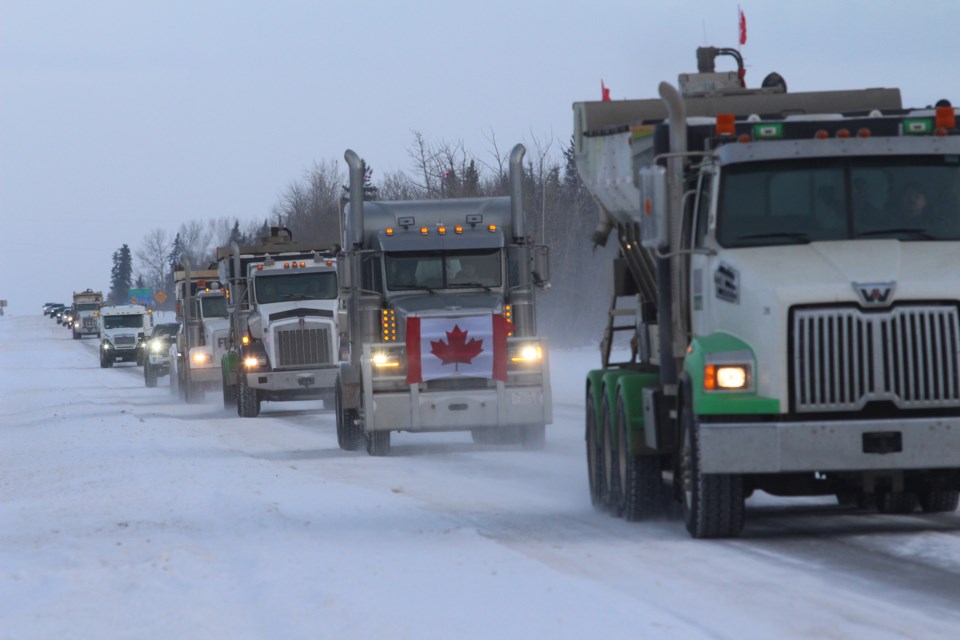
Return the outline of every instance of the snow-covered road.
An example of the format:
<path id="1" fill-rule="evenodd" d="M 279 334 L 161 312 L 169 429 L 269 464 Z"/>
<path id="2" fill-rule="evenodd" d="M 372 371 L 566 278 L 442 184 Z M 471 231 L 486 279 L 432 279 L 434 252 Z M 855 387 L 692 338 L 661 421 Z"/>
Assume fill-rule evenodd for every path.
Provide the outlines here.
<path id="1" fill-rule="evenodd" d="M 953 638 L 960 624 L 960 514 L 884 516 L 841 509 L 825 499 L 781 500 L 761 495 L 751 498 L 743 538 L 727 541 L 692 541 L 677 519 L 640 524 L 619 521 L 591 509 L 586 484 L 581 388 L 584 372 L 597 361 L 592 351 L 553 354 L 555 417 L 544 452 L 472 444 L 469 434 L 395 434 L 390 458 L 374 458 L 337 449 L 334 418 L 317 403 L 265 404 L 261 418 L 244 420 L 223 410 L 218 396 L 209 393 L 205 404 L 182 405 L 168 394 L 165 378 L 154 390 L 145 388 L 140 367 L 99 368 L 94 340 L 76 341 L 47 317 L 0 317 L 0 638 L 605 638 Z"/>

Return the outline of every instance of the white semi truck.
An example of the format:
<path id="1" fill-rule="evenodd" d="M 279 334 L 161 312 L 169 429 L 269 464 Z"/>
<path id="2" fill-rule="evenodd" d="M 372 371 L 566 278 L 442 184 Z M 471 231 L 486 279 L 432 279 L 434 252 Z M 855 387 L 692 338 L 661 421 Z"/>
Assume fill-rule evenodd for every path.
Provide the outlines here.
<path id="1" fill-rule="evenodd" d="M 79 339 L 87 335 L 99 336 L 99 324 L 97 319 L 104 300 L 102 292 L 87 289 L 80 292 L 73 292 L 73 302 L 72 335 L 73 339 Z"/>
<path id="2" fill-rule="evenodd" d="M 140 346 L 153 325 L 151 313 L 142 305 L 103 306 L 98 313 L 98 328 L 101 341 L 99 352 L 100 366 L 104 368 L 112 367 L 115 362 L 132 361 L 136 362 L 141 352 Z"/>
<path id="3" fill-rule="evenodd" d="M 603 342 L 602 366 L 586 378 L 588 474 L 594 504 L 632 520 L 662 514 L 664 494 L 682 501 L 686 527 L 694 538 L 738 536 L 744 524 L 745 498 L 758 489 L 776 495 L 835 495 L 842 503 L 894 512 L 955 510 L 960 488 L 960 283 L 955 268 L 960 260 L 960 138 L 953 106 L 903 109 L 898 89 L 788 93 L 782 77 L 771 73 L 760 88 L 743 87 L 742 60 L 734 49 L 698 49 L 699 73 L 680 75 L 679 89 L 661 82 L 660 99 L 575 103 L 574 143 L 579 173 L 603 209 L 593 241 L 603 244 L 614 229 L 620 252 L 612 267 L 616 292 Z M 739 70 L 718 73 L 714 60 L 721 55 L 734 56 Z M 630 354 L 618 359 L 613 345 L 618 334 L 629 336 Z"/>
<path id="4" fill-rule="evenodd" d="M 520 443 L 529 448 L 543 447 L 545 426 L 553 420 L 547 344 L 537 331 L 535 291 L 548 283 L 546 247 L 534 245 L 527 236 L 522 199 L 522 146 L 516 146 L 510 156 L 511 197 L 421 201 L 363 201 L 361 158 L 350 149 L 345 154 L 350 176 L 350 199 L 343 212 L 343 251 L 339 257 L 342 297 L 348 313 L 347 339 L 349 353 L 342 363 L 336 394 L 338 442 L 344 450 L 365 447 L 370 456 L 388 455 L 392 431 L 470 431 L 476 441 L 487 443 Z"/>
<path id="5" fill-rule="evenodd" d="M 219 279 L 226 289 L 230 328 L 222 361 L 224 407 L 235 407 L 241 417 L 257 417 L 263 401 L 282 401 L 320 399 L 331 404 L 338 370 L 339 344 L 339 311 L 336 261 L 330 252 L 313 245 L 294 243 L 289 229 L 276 227 L 256 245 L 240 246 L 236 243 L 217 249 Z"/>
<path id="6" fill-rule="evenodd" d="M 229 330 L 226 293 L 219 283 L 217 271 L 213 269 L 190 270 L 188 263 L 174 271 L 176 303 L 176 321 L 181 325 L 176 340 L 171 344 L 169 352 L 170 391 L 186 402 L 194 402 L 202 399 L 206 390 L 220 389 L 222 384 L 221 361 L 225 353 Z"/>

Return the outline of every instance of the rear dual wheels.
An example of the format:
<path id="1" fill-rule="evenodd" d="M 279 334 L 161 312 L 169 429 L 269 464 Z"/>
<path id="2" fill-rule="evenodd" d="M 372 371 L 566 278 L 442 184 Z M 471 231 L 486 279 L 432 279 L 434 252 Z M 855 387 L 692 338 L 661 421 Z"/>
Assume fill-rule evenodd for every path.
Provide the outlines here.
<path id="1" fill-rule="evenodd" d="M 598 429 L 595 403 L 592 390 L 588 388 L 585 403 L 586 418 L 585 423 L 585 434 L 588 480 L 589 492 L 592 506 L 599 509 L 603 506 L 602 499 L 604 479 L 603 453 L 601 443 L 601 437 L 598 433 Z"/>
<path id="2" fill-rule="evenodd" d="M 639 521 L 662 515 L 665 511 L 666 503 L 662 476 L 661 459 L 658 455 L 637 454 L 631 446 L 628 436 L 630 427 L 623 397 L 619 396 L 617 408 L 617 463 L 616 476 L 617 494 L 619 499 L 613 510 L 629 521 Z"/>

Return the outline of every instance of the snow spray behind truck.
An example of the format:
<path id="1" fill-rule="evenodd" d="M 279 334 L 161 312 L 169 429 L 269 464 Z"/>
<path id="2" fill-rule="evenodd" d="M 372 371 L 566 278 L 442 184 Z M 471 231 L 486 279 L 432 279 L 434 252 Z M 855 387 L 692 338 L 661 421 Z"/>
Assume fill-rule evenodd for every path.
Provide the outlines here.
<path id="1" fill-rule="evenodd" d="M 594 240 L 601 245 L 615 229 L 620 253 L 613 265 L 615 295 L 603 339 L 602 368 L 589 373 L 586 386 L 588 471 L 593 503 L 632 520 L 660 514 L 664 493 L 682 501 L 686 527 L 694 538 L 737 536 L 744 523 L 744 499 L 757 489 L 776 495 L 836 495 L 839 501 L 894 512 L 955 510 L 960 488 L 960 282 L 955 267 L 960 259 L 960 140 L 954 107 L 903 109 L 898 89 L 788 93 L 782 77 L 772 73 L 757 90 L 742 86 L 742 59 L 734 49 L 699 48 L 699 73 L 680 75 L 680 90 L 661 82 L 660 99 L 575 103 L 574 143 L 579 174 L 603 207 Z M 630 355 L 616 360 L 612 339 L 619 333 L 630 336 Z M 735 56 L 739 71 L 716 72 L 714 62 L 718 54 Z"/>
<path id="2" fill-rule="evenodd" d="M 349 356 L 342 362 L 336 392 L 338 442 L 343 449 L 352 450 L 365 445 L 369 455 L 388 455 L 392 431 L 437 431 L 470 430 L 476 442 L 521 443 L 530 449 L 543 446 L 545 426 L 553 420 L 546 341 L 537 333 L 535 289 L 548 283 L 546 247 L 534 245 L 526 235 L 521 186 L 523 147 L 518 145 L 510 155 L 511 197 L 418 201 L 363 201 L 361 158 L 349 149 L 345 154 L 350 176 L 350 199 L 343 211 L 343 250 L 338 259 L 341 278 L 341 295 L 347 309 Z"/>
<path id="3" fill-rule="evenodd" d="M 339 341 L 339 310 L 336 262 L 330 252 L 313 245 L 294 243 L 289 229 L 276 227 L 256 245 L 239 246 L 235 243 L 217 250 L 219 278 L 226 285 L 230 327 L 227 349 L 222 361 L 224 406 L 235 403 L 240 417 L 257 417 L 262 401 L 284 401 L 322 398 L 328 406 L 332 401 L 338 369 Z"/>

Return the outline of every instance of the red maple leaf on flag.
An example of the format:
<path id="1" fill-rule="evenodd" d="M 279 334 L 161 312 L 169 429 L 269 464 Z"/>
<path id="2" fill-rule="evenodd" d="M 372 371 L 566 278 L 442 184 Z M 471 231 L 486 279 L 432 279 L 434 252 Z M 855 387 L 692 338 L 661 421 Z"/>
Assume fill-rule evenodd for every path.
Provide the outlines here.
<path id="1" fill-rule="evenodd" d="M 456 324 L 453 330 L 446 332 L 447 342 L 440 340 L 431 342 L 431 353 L 440 359 L 443 365 L 460 363 L 467 364 L 472 364 L 472 360 L 483 351 L 483 341 L 472 338 L 467 342 L 468 333 L 461 330 Z"/>

